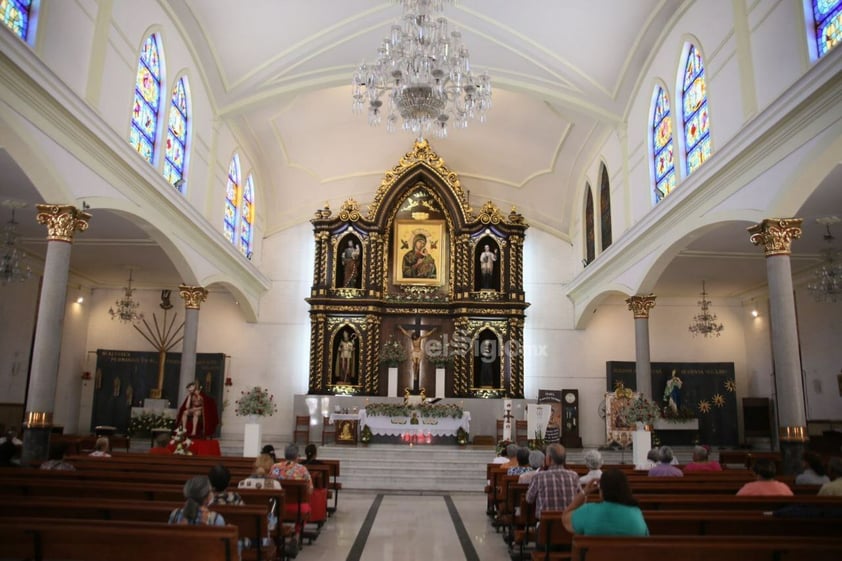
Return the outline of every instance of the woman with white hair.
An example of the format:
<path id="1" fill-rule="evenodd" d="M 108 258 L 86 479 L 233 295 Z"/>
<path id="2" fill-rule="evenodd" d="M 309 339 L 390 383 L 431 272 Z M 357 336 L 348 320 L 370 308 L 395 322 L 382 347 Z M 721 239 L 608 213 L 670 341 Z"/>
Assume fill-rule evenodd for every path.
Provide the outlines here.
<path id="1" fill-rule="evenodd" d="M 579 478 L 579 484 L 582 489 L 591 481 L 599 481 L 602 475 L 603 458 L 598 450 L 592 449 L 584 453 L 584 461 L 589 471 L 584 475 Z"/>

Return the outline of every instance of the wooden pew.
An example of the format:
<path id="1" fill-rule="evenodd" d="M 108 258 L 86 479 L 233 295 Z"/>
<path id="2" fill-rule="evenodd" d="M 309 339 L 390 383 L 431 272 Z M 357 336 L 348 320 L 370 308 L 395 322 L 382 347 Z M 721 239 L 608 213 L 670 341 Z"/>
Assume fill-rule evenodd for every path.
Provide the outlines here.
<path id="1" fill-rule="evenodd" d="M 842 556 L 842 538 L 775 537 L 769 536 L 756 537 L 742 536 L 672 536 L 614 537 L 574 536 L 572 546 L 572 561 L 579 561 L 648 561 L 665 558 L 692 561 L 712 560 L 723 561 L 838 561 Z"/>
<path id="2" fill-rule="evenodd" d="M 201 559 L 205 561 L 237 561 L 237 527 L 229 525 L 219 527 L 207 526 L 173 525 L 161 523 L 103 520 L 91 525 L 90 520 L 71 520 L 59 518 L 21 518 L 17 519 L 3 519 L 0 523 L 0 558 L 30 559 L 34 561 L 78 560 L 89 561 L 150 561 L 182 561 L 186 559 Z"/>
<path id="3" fill-rule="evenodd" d="M 562 520 L 562 511 L 544 511 L 541 516 L 541 520 L 536 530 L 536 546 L 531 555 L 532 561 L 566 561 L 570 559 L 570 552 L 573 536 L 564 528 Z"/>
<path id="4" fill-rule="evenodd" d="M 815 496 L 811 495 L 781 496 L 738 496 L 734 495 L 708 494 L 685 495 L 681 494 L 654 494 L 644 495 L 635 495 L 643 511 L 658 510 L 747 510 L 772 511 L 788 505 L 832 506 L 839 507 L 842 503 L 842 497 Z"/>
<path id="5" fill-rule="evenodd" d="M 797 536 L 828 537 L 837 535 L 842 527 L 842 519 L 825 517 L 794 518 L 773 516 L 760 511 L 697 510 L 683 511 L 644 511 L 644 517 L 651 535 L 735 535 L 758 536 Z"/>
<path id="6" fill-rule="evenodd" d="M 331 515 L 338 509 L 338 498 L 339 492 L 342 488 L 342 483 L 337 480 L 340 474 L 340 460 L 336 459 L 320 459 L 319 461 L 323 464 L 328 466 L 330 473 L 330 482 L 328 487 L 333 496 L 333 506 L 328 508 L 328 514 Z"/>

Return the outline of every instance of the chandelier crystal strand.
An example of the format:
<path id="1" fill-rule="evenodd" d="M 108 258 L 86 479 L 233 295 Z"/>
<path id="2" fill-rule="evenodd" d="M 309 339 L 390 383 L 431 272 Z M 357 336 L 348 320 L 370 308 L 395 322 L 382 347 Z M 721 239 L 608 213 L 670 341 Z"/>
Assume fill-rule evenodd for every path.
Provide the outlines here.
<path id="1" fill-rule="evenodd" d="M 401 23 L 392 25 L 389 36 L 384 39 L 377 51 L 377 61 L 372 64 L 362 63 L 354 75 L 352 82 L 352 106 L 355 113 L 360 113 L 367 105 L 369 125 L 377 127 L 381 122 L 385 111 L 387 132 L 397 131 L 399 123 L 401 128 L 421 138 L 427 133 L 442 138 L 446 137 L 449 123 L 458 128 L 466 128 L 470 119 L 476 119 L 484 124 L 487 112 L 491 107 L 491 80 L 486 72 L 476 76 L 472 73 L 468 49 L 461 43 L 461 35 L 458 31 L 448 32 L 448 22 L 442 14 L 444 0 L 401 0 L 403 15 Z"/>
<path id="2" fill-rule="evenodd" d="M 807 287 L 815 301 L 835 303 L 842 300 L 842 257 L 837 249 L 832 246 L 835 238 L 830 231 L 830 224 L 840 221 L 835 216 L 816 220 L 827 227 L 823 238 L 830 245 L 820 251 L 823 262 L 814 272 L 814 280 Z"/>
<path id="3" fill-rule="evenodd" d="M 5 285 L 15 282 L 23 282 L 29 279 L 31 275 L 31 270 L 26 260 L 26 254 L 20 246 L 20 237 L 16 230 L 18 224 L 15 220 L 15 213 L 14 208 L 11 211 L 11 219 L 4 224 L 3 233 L 3 251 L 2 262 L 0 262 L 0 282 Z"/>
<path id="4" fill-rule="evenodd" d="M 141 304 L 133 299 L 132 276 L 132 269 L 129 272 L 128 286 L 124 289 L 124 293 L 122 297 L 115 301 L 116 309 L 112 306 L 109 310 L 112 319 L 118 319 L 124 323 L 134 323 L 143 320 L 143 314 L 138 311 Z"/>
<path id="5" fill-rule="evenodd" d="M 699 335 L 706 337 L 719 337 L 724 328 L 723 323 L 717 323 L 717 315 L 710 313 L 710 307 L 711 301 L 707 299 L 707 294 L 705 288 L 705 280 L 702 284 L 701 300 L 697 301 L 700 307 L 700 313 L 694 316 L 693 321 L 689 327 L 689 330 L 694 336 Z"/>

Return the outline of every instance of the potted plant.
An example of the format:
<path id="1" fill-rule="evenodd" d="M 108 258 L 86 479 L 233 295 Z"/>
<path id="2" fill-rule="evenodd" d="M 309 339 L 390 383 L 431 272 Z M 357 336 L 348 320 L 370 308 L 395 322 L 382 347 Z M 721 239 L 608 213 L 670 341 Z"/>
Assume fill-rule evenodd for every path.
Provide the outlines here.
<path id="1" fill-rule="evenodd" d="M 366 424 L 362 429 L 360 436 L 360 442 L 364 444 L 368 444 L 372 438 L 372 433 L 370 428 Z"/>
<path id="2" fill-rule="evenodd" d="M 661 415 L 660 406 L 641 395 L 631 400 L 623 411 L 621 417 L 625 424 L 642 428 L 646 425 L 651 426 Z"/>
<path id="3" fill-rule="evenodd" d="M 247 391 L 241 391 L 241 397 L 235 401 L 235 415 L 239 416 L 254 417 L 272 416 L 277 410 L 277 406 L 274 400 L 274 395 L 270 393 L 268 389 L 255 386 Z"/>
<path id="4" fill-rule="evenodd" d="M 459 427 L 456 436 L 456 440 L 458 445 L 463 446 L 467 444 L 468 440 L 468 433 L 461 427 Z"/>
<path id="5" fill-rule="evenodd" d="M 380 362 L 386 364 L 390 367 L 396 367 L 399 363 L 404 362 L 407 358 L 407 354 L 406 350 L 402 344 L 390 337 L 388 341 L 383 346 L 380 353 Z"/>

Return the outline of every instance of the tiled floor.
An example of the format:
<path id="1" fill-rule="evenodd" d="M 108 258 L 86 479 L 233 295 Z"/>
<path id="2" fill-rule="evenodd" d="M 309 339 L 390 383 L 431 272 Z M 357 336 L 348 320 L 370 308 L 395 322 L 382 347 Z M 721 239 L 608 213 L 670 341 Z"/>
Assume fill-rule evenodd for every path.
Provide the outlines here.
<path id="1" fill-rule="evenodd" d="M 480 493 L 464 493 L 443 495 L 421 494 L 380 494 L 360 491 L 354 492 L 343 491 L 340 497 L 338 510 L 325 524 L 318 539 L 311 545 L 305 545 L 295 561 L 457 561 L 511 561 L 501 535 L 495 532 L 486 513 L 486 496 Z"/>

